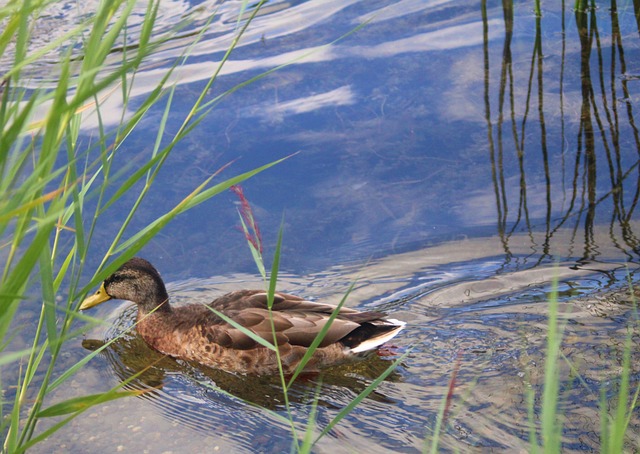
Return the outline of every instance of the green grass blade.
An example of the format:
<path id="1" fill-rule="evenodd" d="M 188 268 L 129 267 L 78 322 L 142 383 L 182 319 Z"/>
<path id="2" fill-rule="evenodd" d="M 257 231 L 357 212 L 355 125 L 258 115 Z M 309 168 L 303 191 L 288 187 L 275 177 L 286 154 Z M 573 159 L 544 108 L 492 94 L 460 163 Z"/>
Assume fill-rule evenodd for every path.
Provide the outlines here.
<path id="1" fill-rule="evenodd" d="M 449 382 L 447 394 L 443 396 L 436 420 L 436 424 L 433 431 L 433 438 L 431 442 L 431 448 L 430 452 L 433 454 L 437 454 L 438 450 L 442 425 L 446 422 L 450 405 L 453 397 L 456 383 L 456 379 L 460 366 L 460 352 L 459 350 L 456 360 Z"/>
<path id="2" fill-rule="evenodd" d="M 342 308 L 351 292 L 355 286 L 356 282 L 353 281 L 339 303 L 332 312 L 328 320 L 315 337 L 297 366 L 296 369 L 289 379 L 287 387 L 291 386 L 292 384 L 302 371 L 326 335 L 332 324 Z"/>
<path id="3" fill-rule="evenodd" d="M 609 452 L 623 452 L 624 438 L 627 428 L 627 416 L 629 401 L 629 382 L 631 366 L 630 362 L 632 343 L 630 331 L 628 329 L 624 346 L 622 370 L 618 392 L 618 397 L 616 405 L 616 411 L 612 422 L 612 426 L 609 439 L 611 443 L 609 448 Z"/>
<path id="4" fill-rule="evenodd" d="M 562 334 L 558 324 L 558 281 L 555 277 L 552 283 L 552 289 L 549 299 L 549 315 L 547 339 L 547 346 L 545 362 L 545 370 L 544 385 L 542 403 L 542 435 L 544 452 L 559 452 L 561 445 L 561 426 L 558 416 L 558 402 L 560 383 L 558 366 L 558 362 L 560 347 L 562 340 Z"/>
<path id="5" fill-rule="evenodd" d="M 161 217 L 151 224 L 134 235 L 129 239 L 118 246 L 114 251 L 116 254 L 128 249 L 146 242 L 172 219 L 179 214 L 191 208 L 228 189 L 232 186 L 240 183 L 281 162 L 290 156 L 283 158 L 231 178 L 208 189 L 202 189 L 202 184 L 200 187 L 181 202 L 168 213 Z"/>
<path id="6" fill-rule="evenodd" d="M 94 357 L 98 355 L 131 330 L 131 329 L 124 331 L 90 352 L 73 365 L 66 370 L 58 377 L 48 385 L 46 392 L 48 394 L 63 384 L 83 367 L 91 361 Z M 81 316 L 84 318 L 92 325 L 98 325 L 104 323 L 104 321 L 86 316 Z M 74 338 L 77 334 L 71 332 L 68 337 L 70 339 Z M 74 311 L 70 311 L 78 318 L 82 315 Z"/>
<path id="7" fill-rule="evenodd" d="M 13 352 L 8 353 L 3 351 L 2 355 L 0 357 L 0 366 L 4 366 L 10 363 L 14 362 L 23 358 L 31 353 L 32 349 L 28 348 L 29 349 L 24 349 L 19 351 Z"/>
<path id="8" fill-rule="evenodd" d="M 249 239 L 251 234 L 242 215 L 240 211 L 238 211 L 242 229 L 245 236 L 248 240 L 247 243 L 250 249 L 251 254 L 255 264 L 258 270 L 264 281 L 266 281 L 266 271 L 261 253 Z M 269 305 L 267 306 L 270 308 L 273 302 L 273 294 L 268 300 Z"/>
<path id="9" fill-rule="evenodd" d="M 69 268 L 73 259 L 76 254 L 76 245 L 74 244 L 71 248 L 60 267 L 53 283 L 54 290 L 57 291 L 59 288 L 63 280 L 69 273 Z"/>
<path id="10" fill-rule="evenodd" d="M 91 317 L 74 312 L 82 271 L 98 219 L 110 205 L 115 203 L 142 178 L 150 186 L 175 144 L 203 120 L 209 109 L 201 106 L 208 92 L 205 88 L 168 146 L 158 152 L 169 113 L 174 89 L 165 88 L 173 67 L 140 105 L 129 120 L 122 116 L 117 131 L 107 133 L 102 122 L 101 105 L 104 91 L 114 92 L 121 85 L 126 107 L 132 94 L 134 72 L 146 56 L 169 38 L 154 38 L 153 33 L 159 2 L 149 2 L 136 47 L 124 47 L 119 67 L 105 66 L 116 44 L 127 30 L 127 20 L 137 2 L 133 0 L 100 1 L 95 15 L 64 36 L 29 54 L 30 35 L 47 1 L 29 0 L 24 2 L 12 1 L 0 10 L 4 29 L 0 31 L 0 53 L 10 45 L 16 45 L 15 64 L 0 77 L 0 172 L 0 229 L 0 236 L 9 231 L 0 286 L 0 365 L 25 360 L 25 371 L 20 370 L 15 400 L 9 414 L 2 413 L 3 451 L 22 452 L 49 436 L 92 405 L 129 395 L 114 388 L 111 392 L 73 398 L 43 409 L 42 404 L 53 390 L 63 385 L 99 352 L 92 352 L 73 366 L 61 372 L 57 366 L 62 346 L 74 335 L 74 320 L 96 322 Z M 167 93 L 169 98 L 152 157 L 159 156 L 131 178 L 125 178 L 125 190 L 108 199 L 106 188 L 131 169 L 113 171 L 111 166 L 128 136 L 146 112 Z M 122 242 L 123 228 L 104 260 L 109 261 L 115 250 L 121 255 L 95 275 L 111 272 L 140 249 L 172 218 L 236 184 L 276 164 L 280 160 L 210 187 L 213 175 L 175 207 L 132 238 Z M 39 284 L 43 301 L 35 338 L 31 349 L 4 354 L 8 330 L 27 288 L 34 283 Z M 18 80 L 22 68 L 64 43 L 68 49 L 80 47 L 70 40 L 76 37 L 82 46 L 82 58 L 71 58 L 71 51 L 61 58 L 59 80 L 53 89 L 21 89 Z M 95 108 L 99 126 L 95 144 L 80 152 L 81 113 L 89 107 Z M 39 433 L 35 433 L 38 418 L 63 417 L 59 422 Z M 56 301 L 57 291 L 68 282 L 70 296 L 65 306 Z M 86 199 L 98 197 L 95 215 L 83 212 Z M 82 44 L 80 35 L 89 23 L 93 25 Z M 235 47 L 250 20 L 243 25 L 231 48 Z M 60 152 L 66 148 L 66 162 L 61 166 Z M 91 219 L 89 228 L 82 222 Z M 84 160 L 84 170 L 77 169 Z M 101 154 L 94 159 L 95 150 Z"/>
<path id="11" fill-rule="evenodd" d="M 61 416 L 82 411 L 99 404 L 126 397 L 137 396 L 141 395 L 147 392 L 146 390 L 126 390 L 124 391 L 117 391 L 81 396 L 69 399 L 46 408 L 38 413 L 38 417 L 44 418 L 51 417 Z"/>
<path id="12" fill-rule="evenodd" d="M 261 337 L 252 331 L 244 327 L 233 320 L 224 314 L 211 307 L 212 306 L 205 305 L 208 309 L 212 311 L 215 315 L 219 317 L 227 323 L 231 325 L 235 328 L 239 330 L 245 335 L 249 337 L 256 342 L 272 351 L 276 351 L 276 347 L 271 343 L 265 339 Z"/>
<path id="13" fill-rule="evenodd" d="M 269 284 L 267 294 L 267 300 L 269 312 L 272 309 L 277 285 L 278 276 L 282 243 L 283 236 L 284 222 L 284 217 L 283 217 L 278 233 L 277 241 L 273 259 L 271 271 L 269 280 Z M 252 243 L 249 243 L 253 251 L 255 248 Z"/>
<path id="14" fill-rule="evenodd" d="M 313 445 L 314 445 L 324 436 L 332 430 L 335 425 L 336 425 L 345 417 L 364 399 L 382 383 L 401 363 L 411 351 L 411 348 L 398 358 L 380 375 L 374 380 L 338 413 L 322 431 L 318 437 L 314 440 Z"/>
<path id="15" fill-rule="evenodd" d="M 600 398 L 599 402 L 600 408 L 600 438 L 601 446 L 603 447 L 602 452 L 610 452 L 611 436 L 609 431 L 610 421 L 609 415 L 607 410 L 607 406 L 606 391 L 604 385 L 600 390 Z"/>
<path id="16" fill-rule="evenodd" d="M 242 402 L 249 405 L 259 411 L 268 413 L 270 417 L 274 418 L 276 420 L 280 423 L 287 425 L 290 423 L 289 419 L 281 415 L 276 411 L 266 408 L 258 404 L 242 399 Z M 196 380 L 197 383 L 205 387 L 223 395 L 232 399 L 233 400 L 238 400 L 239 397 L 223 389 L 213 385 L 211 382 L 200 381 Z"/>
<path id="17" fill-rule="evenodd" d="M 32 270 L 34 269 L 39 259 L 40 252 L 45 246 L 49 239 L 52 227 L 51 225 L 42 225 L 38 230 L 31 242 L 16 265 L 9 273 L 7 277 L 0 282 L 0 294 L 8 295 L 15 294 L 23 294 Z M 3 298 L 0 297 L 0 339 L 4 339 L 16 309 L 18 300 Z"/>
<path id="18" fill-rule="evenodd" d="M 315 393 L 315 397 L 312 403 L 309 416 L 307 419 L 305 431 L 303 436 L 302 443 L 298 447 L 298 453 L 308 453 L 312 452 L 313 444 L 313 438 L 314 430 L 317 424 L 317 413 L 319 398 L 322 383 L 323 382 L 319 381 Z"/>
<path id="19" fill-rule="evenodd" d="M 39 268 L 45 323 L 48 341 L 51 346 L 57 343 L 58 336 L 56 323 L 55 302 L 55 296 L 53 280 L 53 271 L 51 265 L 51 253 L 46 242 L 44 247 L 41 251 L 39 263 Z"/>
<path id="20" fill-rule="evenodd" d="M 110 400 L 111 395 L 117 394 L 116 398 L 129 397 L 131 392 L 137 395 L 141 395 L 154 389 L 153 388 L 142 390 L 120 391 L 121 388 L 127 385 L 149 369 L 145 368 L 125 380 L 104 393 L 92 395 L 95 399 L 92 404 L 87 400 L 78 403 L 76 411 L 72 413 L 66 418 L 31 439 L 15 450 L 15 453 L 23 453 L 34 445 L 44 440 L 63 427 L 73 419 L 92 407 L 101 403 L 101 402 Z M 81 398 L 76 398 L 80 400 Z"/>

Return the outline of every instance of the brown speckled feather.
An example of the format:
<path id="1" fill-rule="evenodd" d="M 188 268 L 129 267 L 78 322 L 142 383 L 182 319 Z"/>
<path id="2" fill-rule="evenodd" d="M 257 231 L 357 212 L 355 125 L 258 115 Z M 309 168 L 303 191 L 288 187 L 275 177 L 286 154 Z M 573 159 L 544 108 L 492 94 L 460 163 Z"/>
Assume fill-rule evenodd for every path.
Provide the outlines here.
<path id="1" fill-rule="evenodd" d="M 159 274 L 151 264 L 143 259 L 133 258 L 105 281 L 97 294 L 86 299 L 79 308 L 85 309 L 111 298 L 126 299 L 138 304 L 138 331 L 145 341 L 155 349 L 172 356 L 231 371 L 263 374 L 277 371 L 277 359 L 274 353 L 216 315 L 209 307 L 213 308 L 270 343 L 274 342 L 274 332 L 285 372 L 292 372 L 318 334 L 327 323 L 336 306 L 308 301 L 296 296 L 283 293 L 276 293 L 270 317 L 267 302 L 267 293 L 257 290 L 242 290 L 223 295 L 207 306 L 194 304 L 180 307 L 170 307 L 165 287 Z M 348 360 L 365 351 L 373 350 L 399 332 L 404 326 L 403 322 L 385 319 L 384 314 L 377 312 L 362 312 L 342 307 L 305 369 L 311 370 Z"/>

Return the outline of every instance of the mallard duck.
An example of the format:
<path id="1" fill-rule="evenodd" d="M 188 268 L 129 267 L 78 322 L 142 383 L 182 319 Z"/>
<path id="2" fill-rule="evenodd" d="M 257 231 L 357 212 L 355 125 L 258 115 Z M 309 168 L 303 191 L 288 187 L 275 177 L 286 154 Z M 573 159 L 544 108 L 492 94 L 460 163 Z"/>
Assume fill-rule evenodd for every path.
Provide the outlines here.
<path id="1" fill-rule="evenodd" d="M 216 299 L 207 306 L 200 304 L 193 304 L 177 307 L 171 306 L 165 286 L 158 271 L 146 260 L 136 257 L 131 259 L 104 281 L 98 291 L 84 300 L 79 310 L 85 310 L 111 299 L 130 300 L 138 305 L 137 330 L 149 346 L 170 356 L 233 372 L 260 374 L 269 374 L 278 371 L 276 354 L 215 314 L 209 308 L 213 308 L 272 344 L 274 339 L 267 302 L 267 292 L 259 290 L 242 290 L 229 293 Z M 385 317 L 384 313 L 373 311 L 362 312 L 342 307 L 310 361 L 305 365 L 305 371 L 315 371 L 327 366 L 343 363 L 374 351 L 401 331 L 406 323 Z M 337 306 L 308 301 L 296 296 L 284 293 L 276 293 L 271 313 L 276 338 L 284 372 L 289 374 L 293 372 L 317 334 L 327 322 Z"/>

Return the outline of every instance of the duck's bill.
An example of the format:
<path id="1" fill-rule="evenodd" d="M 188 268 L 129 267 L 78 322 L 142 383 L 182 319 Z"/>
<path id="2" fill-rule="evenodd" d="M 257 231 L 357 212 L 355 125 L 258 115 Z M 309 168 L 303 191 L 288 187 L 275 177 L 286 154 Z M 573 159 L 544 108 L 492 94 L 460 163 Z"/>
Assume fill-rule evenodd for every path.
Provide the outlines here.
<path id="1" fill-rule="evenodd" d="M 111 299 L 111 296 L 108 295 L 104 287 L 104 284 L 102 284 L 98 291 L 94 294 L 86 298 L 81 304 L 79 308 L 81 310 L 85 310 L 100 304 Z"/>

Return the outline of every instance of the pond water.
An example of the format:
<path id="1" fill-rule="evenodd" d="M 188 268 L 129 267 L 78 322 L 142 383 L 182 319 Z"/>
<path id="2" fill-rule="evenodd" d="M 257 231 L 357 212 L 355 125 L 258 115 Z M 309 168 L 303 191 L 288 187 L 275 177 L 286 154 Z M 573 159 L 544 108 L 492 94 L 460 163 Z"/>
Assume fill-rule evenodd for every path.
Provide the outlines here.
<path id="1" fill-rule="evenodd" d="M 317 444 L 316 452 L 417 452 L 430 444 L 441 403 L 457 370 L 453 403 L 440 440 L 443 449 L 460 452 L 523 449 L 529 446 L 528 392 L 539 405 L 544 375 L 544 348 L 551 281 L 559 277 L 560 311 L 566 315 L 562 352 L 575 367 L 571 372 L 564 362 L 561 408 L 565 418 L 563 438 L 567 452 L 598 450 L 600 389 L 612 400 L 617 389 L 624 340 L 634 313 L 626 279 L 637 280 L 640 179 L 640 137 L 637 114 L 640 105 L 640 17 L 630 1 L 576 13 L 571 2 L 546 3 L 538 16 L 532 2 L 311 0 L 266 2 L 208 94 L 211 98 L 278 65 L 287 65 L 225 97 L 173 153 L 133 222 L 133 232 L 175 205 L 206 177 L 231 161 L 220 177 L 229 177 L 280 158 L 300 152 L 242 184 L 262 231 L 268 257 L 273 251 L 280 225 L 284 226 L 280 289 L 313 299 L 338 302 L 354 280 L 358 280 L 347 306 L 388 311 L 409 325 L 393 342 L 399 353 L 410 353 L 378 389 Z M 269 378 L 234 376 L 159 357 L 131 332 L 50 396 L 51 402 L 109 389 L 134 372 L 150 367 L 131 387 L 156 387 L 142 398 L 121 400 L 92 409 L 35 448 L 34 452 L 85 452 L 90 445 L 98 452 L 282 452 L 292 444 L 290 429 L 272 413 L 285 414 L 277 382 Z M 230 191 L 178 217 L 140 253 L 159 268 L 175 301 L 207 301 L 225 291 L 262 285 L 244 238 L 238 230 L 237 199 Z M 153 56 L 135 78 L 132 103 L 139 103 L 215 12 L 211 26 L 175 73 L 176 93 L 166 131 L 175 132 L 237 31 L 240 2 L 162 1 L 158 34 L 188 18 L 195 22 Z M 394 359 L 377 357 L 303 380 L 292 392 L 293 418 L 304 425 L 318 389 L 317 433 Z M 66 347 L 65 360 L 70 364 L 132 324 L 130 304 L 106 305 L 91 314 L 109 322 Z M 122 167 L 151 152 L 163 105 L 149 113 L 127 143 Z M 99 226 L 94 247 L 100 253 L 109 243 L 129 210 L 111 207 L 110 223 Z M 121 105 L 116 89 L 102 104 L 103 121 L 113 126 L 120 119 Z M 44 30 L 61 29 L 84 11 L 62 7 Z M 35 66 L 30 83 L 44 85 L 49 69 Z M 87 113 L 84 140 L 90 144 L 97 117 Z M 633 416 L 628 444 L 637 446 L 640 421 Z M 27 324 L 38 311 L 23 310 L 18 321 Z M 137 25 L 132 22 L 130 39 L 136 39 Z"/>

